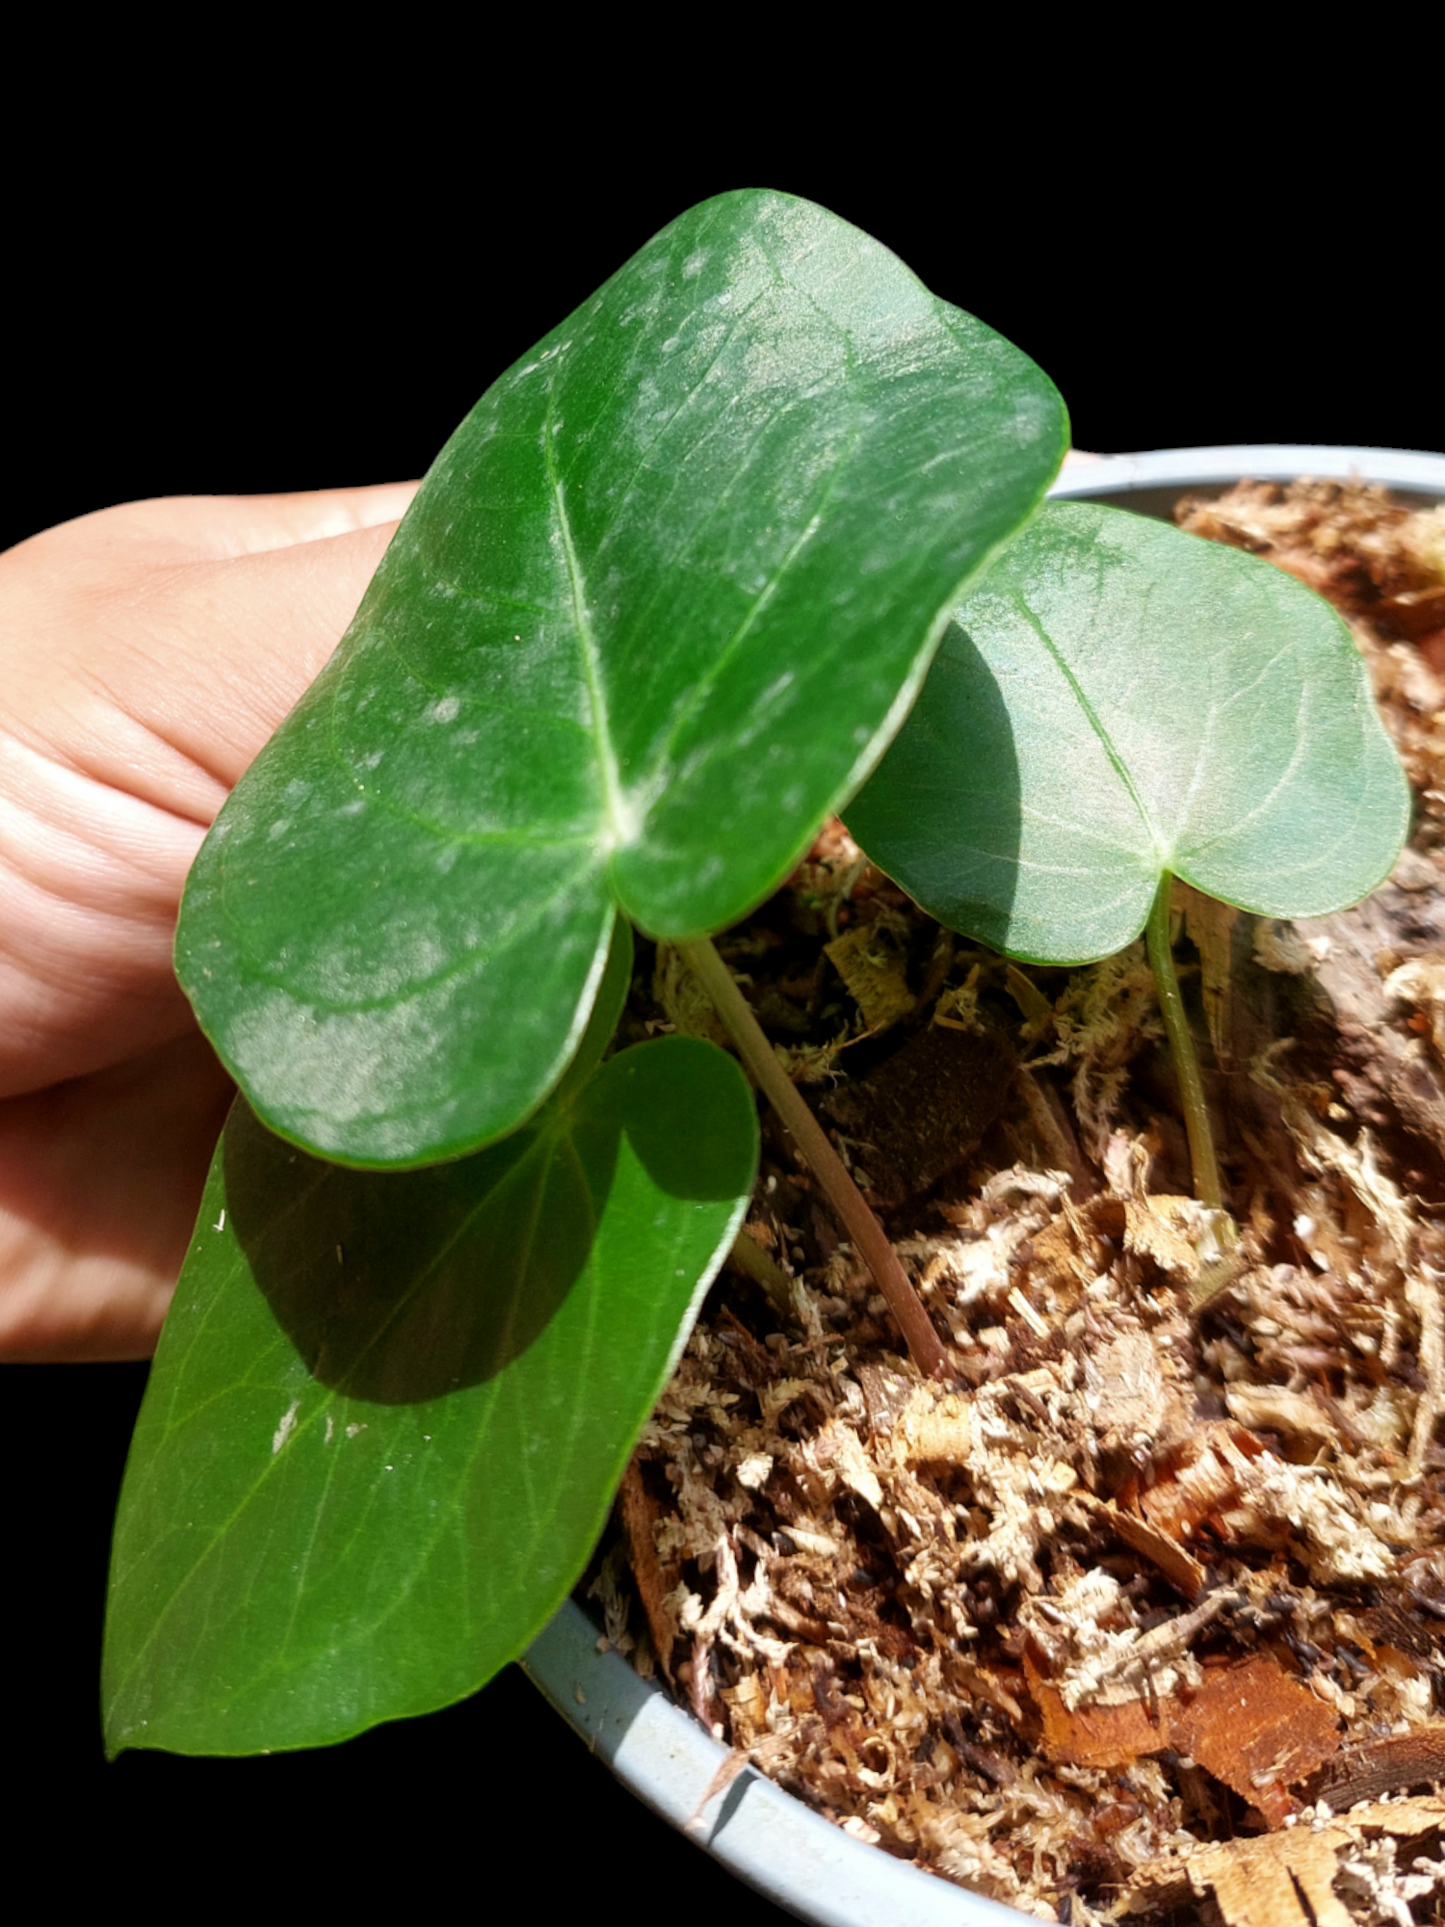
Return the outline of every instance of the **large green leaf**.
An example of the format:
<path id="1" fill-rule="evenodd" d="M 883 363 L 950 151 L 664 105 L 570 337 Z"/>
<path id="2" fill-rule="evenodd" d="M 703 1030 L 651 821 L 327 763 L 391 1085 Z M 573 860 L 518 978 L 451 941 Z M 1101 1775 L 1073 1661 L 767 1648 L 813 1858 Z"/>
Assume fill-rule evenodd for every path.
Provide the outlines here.
<path id="1" fill-rule="evenodd" d="M 963 581 L 1038 504 L 1067 441 L 1063 406 L 1045 375 L 986 326 L 933 297 L 889 251 L 815 205 L 751 190 L 709 200 L 676 220 L 488 391 L 436 461 L 336 656 L 228 801 L 191 874 L 179 931 L 177 966 L 205 1029 L 261 1116 L 279 1133 L 348 1164 L 416 1164 L 459 1153 L 514 1129 L 555 1083 L 584 1024 L 617 908 L 655 936 L 696 937 L 736 919 L 778 884 L 826 813 L 857 785 L 908 706 Z"/>
<path id="2" fill-rule="evenodd" d="M 268 1133 L 238 1101 L 213 1167 L 194 1244 L 163 1334 L 127 1467 L 114 1548 L 105 1656 L 106 1744 L 226 1754 L 319 1745 L 465 1696 L 521 1651 L 554 1611 L 586 1561 L 633 1442 L 679 1352 L 704 1289 L 736 1230 L 753 1180 L 757 1140 L 754 1102 L 734 1061 L 697 1039 L 671 1038 L 620 1052 L 583 1086 L 559 1094 L 518 1134 L 465 1161 L 412 1173 L 363 1173 L 315 1161 Z"/>
<path id="3" fill-rule="evenodd" d="M 850 827 L 872 858 L 942 922 L 1010 954 L 1043 962 L 1079 962 L 1111 954 L 1139 934 L 1165 869 L 1226 902 L 1272 916 L 1320 915 L 1359 900 L 1388 873 L 1407 831 L 1409 800 L 1402 770 L 1375 711 L 1362 661 L 1343 622 L 1325 602 L 1271 564 L 1121 510 L 1053 503 L 999 555 L 959 608 L 909 720 L 847 813 Z"/>

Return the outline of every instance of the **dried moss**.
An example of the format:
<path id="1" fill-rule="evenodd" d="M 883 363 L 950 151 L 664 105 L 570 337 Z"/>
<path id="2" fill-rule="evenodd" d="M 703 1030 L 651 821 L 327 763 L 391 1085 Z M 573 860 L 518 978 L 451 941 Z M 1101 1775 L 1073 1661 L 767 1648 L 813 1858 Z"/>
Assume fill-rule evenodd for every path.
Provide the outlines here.
<path id="1" fill-rule="evenodd" d="M 953 1382 L 926 1385 L 903 1355 L 879 1299 L 776 1136 L 770 1140 L 748 1233 L 790 1279 L 788 1317 L 740 1275 L 715 1292 L 641 1442 L 619 1506 L 619 1536 L 592 1579 L 610 1638 L 666 1677 L 716 1737 L 859 1837 L 1044 1919 L 1189 1918 L 1394 1922 L 1440 1918 L 1445 1767 L 1445 1456 L 1437 1437 L 1445 1390 L 1445 947 L 1433 952 L 1445 804 L 1445 595 L 1440 516 L 1411 515 L 1373 488 L 1301 483 L 1185 506 L 1184 525 L 1269 555 L 1333 596 L 1350 618 L 1420 801 L 1419 829 L 1394 882 L 1361 910 L 1295 928 L 1181 905 L 1197 955 L 1195 1023 L 1216 1047 L 1211 1092 L 1243 1237 L 1234 1247 L 1193 1200 L 1148 974 L 1133 952 L 1085 971 L 1023 971 L 937 932 L 832 824 L 790 885 L 725 945 L 798 1076 L 847 1093 L 845 1151 L 864 1174 L 889 1121 L 889 1068 L 935 1023 L 992 1058 L 999 1113 L 981 1140 L 888 1172 L 889 1231 L 953 1351 Z M 667 957 L 640 974 L 629 1020 L 639 1032 L 698 1020 Z"/>

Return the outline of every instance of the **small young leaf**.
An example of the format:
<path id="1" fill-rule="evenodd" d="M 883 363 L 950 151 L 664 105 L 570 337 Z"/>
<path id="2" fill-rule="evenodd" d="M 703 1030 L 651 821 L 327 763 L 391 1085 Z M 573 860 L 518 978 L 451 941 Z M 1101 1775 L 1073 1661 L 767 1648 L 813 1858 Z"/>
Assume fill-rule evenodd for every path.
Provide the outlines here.
<path id="1" fill-rule="evenodd" d="M 1139 934 L 1164 870 L 1237 907 L 1277 916 L 1321 915 L 1361 899 L 1389 872 L 1408 828 L 1409 790 L 1371 698 L 1363 663 L 1343 622 L 1323 600 L 1271 564 L 1124 511 L 1082 504 L 1050 504 L 997 558 L 960 606 L 912 714 L 847 814 L 850 828 L 873 859 L 939 920 L 1008 954 L 1035 962 L 1076 963 L 1112 954 Z"/>
<path id="2" fill-rule="evenodd" d="M 753 1182 L 758 1142 L 754 1101 L 735 1062 L 698 1039 L 670 1038 L 619 1052 L 580 1089 L 561 1093 L 514 1136 L 465 1161 L 411 1173 L 362 1173 L 312 1160 L 267 1132 L 238 1100 L 213 1166 L 194 1243 L 159 1348 L 126 1470 L 113 1556 L 105 1658 L 106 1744 L 225 1754 L 319 1745 L 462 1698 L 521 1652 L 566 1595 L 596 1539 L 633 1442 L 679 1353 L 704 1290 L 734 1236 Z"/>
<path id="3" fill-rule="evenodd" d="M 181 918 L 176 965 L 206 1032 L 260 1114 L 280 1134 L 348 1164 L 420 1164 L 460 1153 L 511 1131 L 555 1084 L 582 1031 L 617 909 L 657 937 L 696 937 L 736 920 L 781 881 L 826 813 L 857 784 L 911 700 L 961 584 L 1040 500 L 1067 444 L 1063 404 L 1042 372 L 984 325 L 933 297 L 890 252 L 817 206 L 751 190 L 707 201 L 671 224 L 487 392 L 436 461 L 335 657 L 230 798 L 193 869 Z"/>

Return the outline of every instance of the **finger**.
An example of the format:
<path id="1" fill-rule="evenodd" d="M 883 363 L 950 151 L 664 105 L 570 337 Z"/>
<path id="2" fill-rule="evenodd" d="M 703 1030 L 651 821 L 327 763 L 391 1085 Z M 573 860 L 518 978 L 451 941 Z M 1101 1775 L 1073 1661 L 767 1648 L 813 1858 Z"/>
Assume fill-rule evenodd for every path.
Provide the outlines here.
<path id="1" fill-rule="evenodd" d="M 397 525 L 366 519 L 411 492 L 400 490 L 335 491 L 328 498 L 271 498 L 271 507 L 204 504 L 185 536 L 141 540 L 119 511 L 54 531 L 4 556 L 0 582 L 0 897 L 8 907 L 0 932 L 0 1091 L 17 1092 L 91 1070 L 174 1034 L 183 1017 L 168 957 L 176 910 L 193 851 L 231 788 L 317 673 L 343 633 Z M 223 511 L 239 554 L 218 556 L 197 547 L 191 537 Z M 318 536 L 331 519 L 360 525 Z"/>
<path id="2" fill-rule="evenodd" d="M 62 605 L 59 625 L 68 644 L 63 674 L 51 650 L 17 649 L 0 692 L 0 936 L 0 1094 L 26 1090 L 97 1067 L 175 1033 L 188 1019 L 170 967 L 171 937 L 187 869 L 226 795 L 325 662 L 354 611 L 396 525 L 386 525 L 228 560 L 165 566 Z M 31 596 L 9 610 L 20 638 L 43 632 L 46 599 Z"/>
<path id="3" fill-rule="evenodd" d="M 189 572 L 176 620 L 176 633 L 185 632 L 182 650 L 170 653 L 168 686 L 152 685 L 147 706 L 147 725 L 229 791 L 319 673 L 347 629 L 396 529 L 392 522 L 209 564 Z"/>
<path id="4" fill-rule="evenodd" d="M 98 783 L 0 734 L 0 1061 L 0 1100 L 123 1061 L 194 1027 L 170 966 L 174 921 L 186 874 L 204 833 L 203 826 Z"/>
<path id="5" fill-rule="evenodd" d="M 406 511 L 420 484 L 406 481 L 373 486 L 271 494 L 159 497 L 105 508 L 37 535 L 13 554 L 44 561 L 50 549 L 60 550 L 68 566 L 82 543 L 91 562 L 109 568 L 131 561 L 226 559 L 328 538 L 395 522 Z"/>
<path id="6" fill-rule="evenodd" d="M 210 1157 L 230 1100 L 232 1086 L 202 1038 L 194 1032 L 129 1064 L 0 1105 L 0 1360 L 138 1359 L 151 1354 L 190 1236 Z"/>
<path id="7" fill-rule="evenodd" d="M 404 513 L 421 484 L 408 481 L 365 487 L 259 495 L 224 495 L 159 499 L 130 505 L 111 514 L 133 517 L 136 533 L 173 538 L 181 535 L 207 556 L 218 559 L 261 553 L 395 523 Z"/>
<path id="8" fill-rule="evenodd" d="M 72 717 L 70 754 L 84 774 L 206 826 L 229 791 L 328 660 L 352 617 L 397 525 L 386 524 L 173 569 L 148 580 L 140 609 L 133 594 L 119 593 L 94 615 L 86 640 L 84 675 L 96 700 L 84 718 Z"/>

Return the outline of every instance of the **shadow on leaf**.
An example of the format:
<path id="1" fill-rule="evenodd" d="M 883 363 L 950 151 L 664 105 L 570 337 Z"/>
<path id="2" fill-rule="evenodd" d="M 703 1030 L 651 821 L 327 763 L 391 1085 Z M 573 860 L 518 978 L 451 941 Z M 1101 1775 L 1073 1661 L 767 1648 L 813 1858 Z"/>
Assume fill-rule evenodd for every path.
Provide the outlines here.
<path id="1" fill-rule="evenodd" d="M 616 1252 L 623 1252 L 635 1285 L 660 1263 L 675 1277 L 680 1222 L 670 1200 L 692 1208 L 711 1226 L 715 1207 L 747 1196 L 756 1166 L 756 1131 L 751 1096 L 731 1060 L 695 1039 L 672 1038 L 622 1051 L 567 1100 L 551 1103 L 522 1131 L 466 1159 L 404 1173 L 360 1171 L 319 1161 L 272 1135 L 239 1100 L 223 1139 L 226 1209 L 252 1277 L 314 1379 L 349 1397 L 385 1404 L 421 1402 L 493 1379 L 537 1342 L 593 1261 L 601 1220 L 608 1213 Z M 625 1137 L 628 1177 L 614 1200 Z M 695 1280 L 699 1253 L 682 1268 Z"/>
<path id="2" fill-rule="evenodd" d="M 967 931 L 996 948 L 1007 949 L 1019 876 L 1022 830 L 1022 781 L 1010 702 L 993 668 L 967 632 L 954 620 L 948 627 L 922 692 L 874 775 L 844 813 L 851 833 L 916 899 L 951 928 Z"/>
<path id="3" fill-rule="evenodd" d="M 349 1397 L 387 1404 L 425 1401 L 492 1378 L 536 1341 L 588 1264 L 597 1213 L 607 1195 L 622 1129 L 620 1120 L 589 1129 L 585 1169 L 565 1131 L 532 1126 L 468 1159 L 415 1171 L 383 1174 L 324 1164 L 271 1135 L 239 1101 L 225 1132 L 227 1209 L 255 1281 L 314 1378 Z"/>

